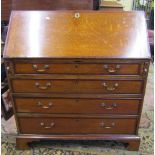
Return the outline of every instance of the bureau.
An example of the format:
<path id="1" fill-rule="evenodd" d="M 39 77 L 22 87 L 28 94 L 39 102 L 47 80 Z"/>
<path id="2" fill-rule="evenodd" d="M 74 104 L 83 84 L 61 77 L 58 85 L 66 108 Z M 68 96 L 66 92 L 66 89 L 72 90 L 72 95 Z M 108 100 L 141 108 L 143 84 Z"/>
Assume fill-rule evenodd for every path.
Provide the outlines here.
<path id="1" fill-rule="evenodd" d="M 18 132 L 16 140 L 17 149 L 27 149 L 30 143 L 34 141 L 47 140 L 116 140 L 127 144 L 127 150 L 138 150 L 140 142 L 140 138 L 138 135 L 138 128 L 142 109 L 146 83 L 150 59 L 149 48 L 147 38 L 145 18 L 143 12 L 126 12 L 78 11 L 13 11 L 11 17 L 6 45 L 4 51 L 5 64 L 14 107 L 14 111 Z"/>

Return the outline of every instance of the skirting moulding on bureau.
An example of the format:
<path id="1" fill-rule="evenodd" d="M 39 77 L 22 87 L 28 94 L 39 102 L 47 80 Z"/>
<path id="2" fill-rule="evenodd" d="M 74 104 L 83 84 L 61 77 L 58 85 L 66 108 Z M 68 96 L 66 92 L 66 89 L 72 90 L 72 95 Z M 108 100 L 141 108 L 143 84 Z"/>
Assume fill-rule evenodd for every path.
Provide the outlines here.
<path id="1" fill-rule="evenodd" d="M 138 135 L 138 130 L 141 114 L 150 59 L 149 48 L 147 40 L 147 36 L 145 18 L 143 12 L 125 12 L 81 11 L 77 12 L 73 11 L 12 11 L 7 40 L 4 52 L 4 56 L 8 79 L 14 107 L 14 111 L 18 133 L 16 143 L 18 149 L 27 149 L 31 142 L 43 140 L 116 140 L 127 144 L 127 150 L 138 150 L 140 142 L 140 138 Z"/>

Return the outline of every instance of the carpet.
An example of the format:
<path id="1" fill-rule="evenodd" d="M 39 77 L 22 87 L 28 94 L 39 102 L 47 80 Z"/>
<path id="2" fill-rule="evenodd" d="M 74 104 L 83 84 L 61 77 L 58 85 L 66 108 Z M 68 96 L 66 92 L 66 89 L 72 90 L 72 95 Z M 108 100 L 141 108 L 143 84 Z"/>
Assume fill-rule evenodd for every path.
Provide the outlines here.
<path id="1" fill-rule="evenodd" d="M 6 122 L 3 118 L 2 121 L 1 127 L 2 131 L 1 137 L 2 141 L 2 155 L 153 155 L 154 150 L 152 149 L 154 148 L 153 143 L 153 131 L 154 131 L 153 127 L 154 105 L 154 68 L 152 63 L 150 66 L 147 84 L 142 115 L 140 125 L 139 134 L 141 138 L 141 142 L 139 151 L 127 151 L 122 143 L 120 143 L 113 141 L 44 141 L 37 144 L 33 144 L 31 148 L 31 150 L 21 151 L 15 149 L 15 143 L 16 129 L 14 117 L 12 117 L 7 121 Z"/>

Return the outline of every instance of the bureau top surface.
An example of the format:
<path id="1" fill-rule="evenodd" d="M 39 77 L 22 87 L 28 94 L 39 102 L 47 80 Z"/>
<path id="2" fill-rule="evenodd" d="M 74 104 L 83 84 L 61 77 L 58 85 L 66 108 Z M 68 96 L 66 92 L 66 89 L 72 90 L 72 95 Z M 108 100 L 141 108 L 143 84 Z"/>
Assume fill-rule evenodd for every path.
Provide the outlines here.
<path id="1" fill-rule="evenodd" d="M 149 52 L 147 35 L 145 18 L 143 12 L 112 12 L 94 11 L 13 11 L 11 17 L 7 39 L 4 52 L 4 57 L 7 58 L 149 58 L 150 56 Z"/>

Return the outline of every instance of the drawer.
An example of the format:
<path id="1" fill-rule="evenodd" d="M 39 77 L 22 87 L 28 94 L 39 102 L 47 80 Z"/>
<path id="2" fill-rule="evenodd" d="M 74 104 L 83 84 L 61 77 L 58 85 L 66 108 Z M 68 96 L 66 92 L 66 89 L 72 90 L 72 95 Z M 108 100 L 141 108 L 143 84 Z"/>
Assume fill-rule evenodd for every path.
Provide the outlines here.
<path id="1" fill-rule="evenodd" d="M 49 64 L 39 63 L 35 64 L 31 63 L 15 63 L 15 73 L 18 74 L 100 74 L 107 75 L 111 74 L 114 75 L 139 75 L 140 73 L 140 64 L 115 64 L 110 63 L 104 64 L 101 63 L 97 64 L 79 64 L 75 63 L 67 64 Z"/>
<path id="2" fill-rule="evenodd" d="M 116 94 L 141 94 L 143 85 L 142 81 L 138 81 L 116 80 L 40 80 L 36 79 L 30 80 L 21 80 L 13 79 L 12 82 L 13 92 L 30 93 L 36 93 L 34 92 L 43 93 L 97 93 Z"/>
<path id="3" fill-rule="evenodd" d="M 54 117 L 50 118 L 41 117 L 43 118 L 25 117 L 19 117 L 18 120 L 20 129 L 20 133 L 25 134 L 73 134 L 98 134 L 96 133 L 105 134 L 133 134 L 135 133 L 136 123 L 137 123 L 136 119 L 130 118 L 131 119 L 124 118 L 126 119 L 119 119 L 95 118 L 52 118 Z"/>
<path id="4" fill-rule="evenodd" d="M 70 113 L 70 114 L 74 113 L 78 114 L 82 113 L 107 114 L 138 114 L 139 108 L 140 100 L 132 99 L 131 100 L 125 99 L 114 100 L 102 99 L 65 99 L 43 98 L 14 98 L 14 101 L 17 112 L 32 113 L 34 112 L 39 113 L 63 113 L 65 114 Z"/>

